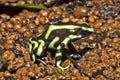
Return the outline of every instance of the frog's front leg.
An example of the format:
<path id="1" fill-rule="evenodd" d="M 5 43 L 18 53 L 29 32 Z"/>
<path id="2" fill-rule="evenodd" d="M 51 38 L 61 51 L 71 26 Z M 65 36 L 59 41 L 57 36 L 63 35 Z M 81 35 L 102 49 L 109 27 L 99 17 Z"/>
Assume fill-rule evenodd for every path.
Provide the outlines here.
<path id="1" fill-rule="evenodd" d="M 60 69 L 64 71 L 66 69 L 70 66 L 69 65 L 66 67 L 62 67 L 61 64 L 62 60 L 61 62 L 62 54 L 62 50 L 64 47 L 65 46 L 72 40 L 74 39 L 81 38 L 83 36 L 81 35 L 70 35 L 62 41 L 60 45 L 58 45 L 56 55 L 55 54 L 56 60 L 56 66 L 60 68 Z"/>
<path id="2" fill-rule="evenodd" d="M 62 41 L 60 45 L 58 45 L 56 55 L 55 54 L 56 62 L 56 66 L 62 70 L 64 71 L 65 69 L 69 68 L 69 64 L 67 67 L 62 67 L 61 65 L 62 59 L 61 61 L 62 55 L 62 49 L 65 48 L 63 47 L 67 45 L 70 40 L 70 37 L 65 38 L 63 41 Z"/>
<path id="3" fill-rule="evenodd" d="M 62 49 L 63 49 L 65 45 L 66 44 L 62 43 L 57 47 L 57 51 L 55 56 L 56 60 L 56 66 L 62 70 L 63 71 L 68 68 L 69 68 L 69 65 L 65 67 L 62 67 L 61 65 L 62 59 L 61 61 L 62 57 Z"/>

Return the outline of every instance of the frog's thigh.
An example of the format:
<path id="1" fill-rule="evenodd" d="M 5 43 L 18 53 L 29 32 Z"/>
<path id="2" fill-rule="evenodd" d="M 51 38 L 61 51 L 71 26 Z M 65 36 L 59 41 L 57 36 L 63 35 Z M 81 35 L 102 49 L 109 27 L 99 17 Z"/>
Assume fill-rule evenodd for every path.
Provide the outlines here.
<path id="1" fill-rule="evenodd" d="M 54 44 L 55 46 L 55 43 L 59 41 L 59 37 L 55 37 L 50 43 L 48 47 L 50 48 L 54 48 L 55 50 Z"/>

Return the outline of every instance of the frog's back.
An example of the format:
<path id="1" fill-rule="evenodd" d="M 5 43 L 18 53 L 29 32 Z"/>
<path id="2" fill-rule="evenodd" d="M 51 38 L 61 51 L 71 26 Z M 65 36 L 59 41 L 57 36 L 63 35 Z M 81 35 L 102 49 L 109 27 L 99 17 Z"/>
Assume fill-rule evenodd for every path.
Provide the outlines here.
<path id="1" fill-rule="evenodd" d="M 90 34 L 94 32 L 94 29 L 90 27 L 87 23 L 75 24 L 67 24 L 69 23 L 61 24 L 60 23 L 58 24 L 49 25 L 49 26 L 46 32 L 43 34 L 45 39 L 47 40 L 51 40 L 55 38 L 55 37 L 59 37 L 60 39 L 64 39 L 68 36 L 72 34 L 73 35 L 81 35 L 83 37 L 89 36 Z"/>

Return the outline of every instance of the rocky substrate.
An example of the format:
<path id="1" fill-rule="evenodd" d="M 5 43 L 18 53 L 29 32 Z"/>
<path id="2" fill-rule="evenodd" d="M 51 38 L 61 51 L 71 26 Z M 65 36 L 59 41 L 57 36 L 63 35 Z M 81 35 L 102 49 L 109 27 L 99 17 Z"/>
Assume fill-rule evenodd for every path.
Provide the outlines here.
<path id="1" fill-rule="evenodd" d="M 0 80 L 120 80 L 120 1 L 118 0 L 67 0 L 67 2 L 61 0 L 60 4 L 57 0 L 53 0 L 53 2 L 47 2 L 47 0 L 5 0 L 3 1 L 1 0 L 0 11 Z M 68 55 L 64 62 L 63 60 L 62 66 L 64 66 L 71 65 L 69 66 L 71 67 L 64 71 L 62 71 L 58 68 L 54 66 L 55 64 L 55 59 L 52 55 L 51 57 L 52 52 L 48 51 L 46 51 L 47 56 L 46 57 L 46 61 L 47 65 L 46 66 L 41 63 L 33 63 L 33 62 L 30 57 L 30 53 L 28 49 L 29 42 L 29 38 L 34 37 L 44 32 L 48 26 L 46 25 L 50 24 L 59 23 L 57 22 L 62 22 L 63 24 L 69 22 L 77 23 L 86 22 L 95 29 L 95 32 L 91 35 L 85 38 L 77 40 L 78 41 L 72 42 L 72 43 L 77 52 L 81 55 L 81 58 L 80 58 L 76 60 L 72 58 Z M 43 9 L 41 10 L 21 8 L 11 7 L 9 6 L 20 3 L 21 4 L 41 4 L 48 7 L 48 9 Z"/>

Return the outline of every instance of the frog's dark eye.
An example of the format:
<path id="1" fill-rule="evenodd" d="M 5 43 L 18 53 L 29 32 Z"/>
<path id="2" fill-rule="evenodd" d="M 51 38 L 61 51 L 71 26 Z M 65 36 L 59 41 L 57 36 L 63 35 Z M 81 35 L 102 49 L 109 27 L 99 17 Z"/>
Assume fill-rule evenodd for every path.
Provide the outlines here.
<path id="1" fill-rule="evenodd" d="M 75 60 L 79 60 L 81 57 L 81 55 L 77 53 L 73 54 L 71 54 L 70 57 Z"/>

